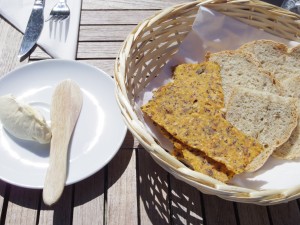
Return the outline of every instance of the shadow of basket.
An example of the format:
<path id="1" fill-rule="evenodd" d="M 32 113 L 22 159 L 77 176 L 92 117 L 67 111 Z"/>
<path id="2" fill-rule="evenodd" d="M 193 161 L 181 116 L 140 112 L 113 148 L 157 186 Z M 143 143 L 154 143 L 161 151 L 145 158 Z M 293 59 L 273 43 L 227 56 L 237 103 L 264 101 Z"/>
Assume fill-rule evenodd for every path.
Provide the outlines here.
<path id="1" fill-rule="evenodd" d="M 161 168 L 144 149 L 139 149 L 138 152 L 138 180 L 140 200 L 140 217 L 141 223 L 146 220 L 150 220 L 152 224 L 203 224 L 203 221 L 201 205 L 201 197 L 200 192 L 196 189 L 183 182 L 178 180 Z"/>

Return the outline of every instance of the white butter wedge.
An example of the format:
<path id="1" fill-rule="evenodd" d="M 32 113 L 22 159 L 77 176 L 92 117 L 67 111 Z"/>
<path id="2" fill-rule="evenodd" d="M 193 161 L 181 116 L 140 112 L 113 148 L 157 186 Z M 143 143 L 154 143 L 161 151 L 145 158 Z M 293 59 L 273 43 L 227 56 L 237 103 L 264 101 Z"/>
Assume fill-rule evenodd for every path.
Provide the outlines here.
<path id="1" fill-rule="evenodd" d="M 4 127 L 9 133 L 18 138 L 26 140 L 31 140 L 36 141 L 42 144 L 50 143 L 51 137 L 51 129 L 47 124 L 44 118 L 39 111 L 27 104 L 17 101 L 14 96 L 10 95 L 6 95 L 4 96 L 0 96 L 0 119 Z"/>

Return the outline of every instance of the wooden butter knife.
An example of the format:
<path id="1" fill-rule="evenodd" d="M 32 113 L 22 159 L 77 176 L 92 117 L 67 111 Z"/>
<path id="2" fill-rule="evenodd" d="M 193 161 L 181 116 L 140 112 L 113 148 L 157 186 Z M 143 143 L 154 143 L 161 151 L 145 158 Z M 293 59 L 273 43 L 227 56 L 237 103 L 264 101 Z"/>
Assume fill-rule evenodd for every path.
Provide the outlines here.
<path id="1" fill-rule="evenodd" d="M 83 101 L 83 97 L 79 87 L 73 80 L 65 80 L 58 84 L 54 91 L 52 98 L 51 109 L 50 107 L 51 125 L 52 137 L 50 145 L 50 157 L 49 166 L 46 175 L 43 192 L 43 200 L 46 205 L 51 205 L 59 199 L 63 191 L 65 185 L 68 165 L 68 153 L 69 143 L 81 110 Z"/>

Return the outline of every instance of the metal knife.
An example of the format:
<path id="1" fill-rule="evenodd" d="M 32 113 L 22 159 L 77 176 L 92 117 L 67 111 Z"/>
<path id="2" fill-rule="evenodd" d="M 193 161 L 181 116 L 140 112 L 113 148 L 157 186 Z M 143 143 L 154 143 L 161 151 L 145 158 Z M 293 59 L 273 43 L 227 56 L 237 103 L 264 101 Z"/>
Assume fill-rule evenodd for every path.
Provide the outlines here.
<path id="1" fill-rule="evenodd" d="M 44 22 L 44 0 L 35 0 L 33 8 L 26 28 L 21 45 L 18 56 L 21 60 L 27 55 L 36 43 L 40 35 L 43 28 Z"/>

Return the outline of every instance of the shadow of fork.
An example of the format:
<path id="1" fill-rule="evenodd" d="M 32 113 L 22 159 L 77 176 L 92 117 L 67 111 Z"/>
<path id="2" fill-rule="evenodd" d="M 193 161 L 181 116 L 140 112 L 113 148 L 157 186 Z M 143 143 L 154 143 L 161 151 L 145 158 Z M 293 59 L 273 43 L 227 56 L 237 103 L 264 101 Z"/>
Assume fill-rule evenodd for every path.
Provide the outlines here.
<path id="1" fill-rule="evenodd" d="M 50 39 L 54 39 L 60 41 L 66 42 L 69 30 L 70 17 L 64 20 L 60 21 L 49 20 L 48 22 L 49 24 L 50 33 L 49 31 Z"/>

